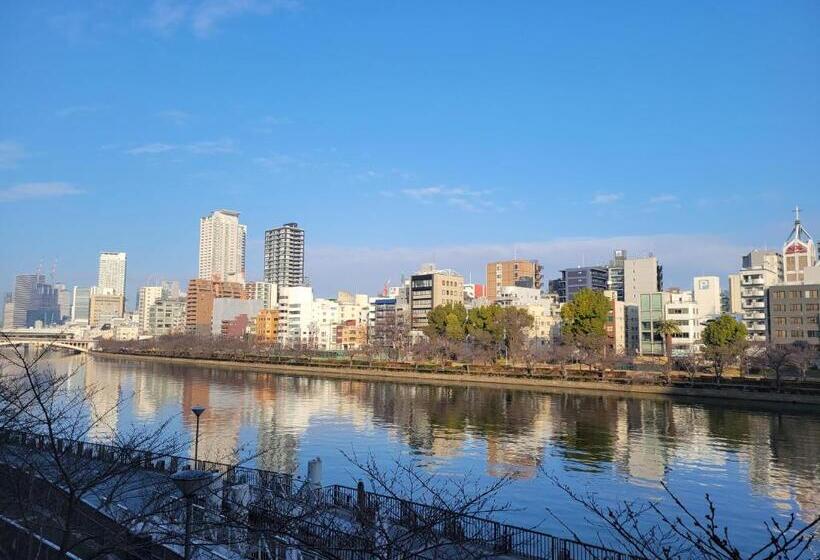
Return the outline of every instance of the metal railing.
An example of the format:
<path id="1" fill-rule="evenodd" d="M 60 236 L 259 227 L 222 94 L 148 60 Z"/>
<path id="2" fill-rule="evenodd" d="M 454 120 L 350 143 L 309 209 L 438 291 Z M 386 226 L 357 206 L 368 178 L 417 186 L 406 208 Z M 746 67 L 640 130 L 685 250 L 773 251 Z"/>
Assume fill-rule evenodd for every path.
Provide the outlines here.
<path id="1" fill-rule="evenodd" d="M 341 485 L 333 485 L 311 488 L 304 480 L 294 475 L 210 461 L 195 461 L 186 457 L 153 453 L 149 451 L 124 448 L 98 443 L 56 437 L 53 445 L 57 450 L 94 460 L 124 462 L 149 471 L 157 471 L 169 474 L 182 470 L 193 468 L 219 473 L 227 485 L 246 484 L 255 491 L 256 498 L 251 506 L 255 508 L 264 507 L 270 498 L 302 499 L 333 508 L 353 514 L 359 520 L 382 520 L 409 529 L 424 527 L 418 535 L 438 538 L 455 544 L 484 549 L 496 554 L 525 558 L 555 560 L 639 560 L 635 556 L 594 545 L 439 507 Z M 0 428 L 0 444 L 6 443 L 42 450 L 52 449 L 51 440 L 45 435 Z M 334 539 L 357 539 L 356 534 L 345 535 L 334 529 Z M 310 531 L 311 523 L 306 520 L 304 526 L 306 531 Z M 316 531 L 327 531 L 326 527 L 315 525 Z"/>

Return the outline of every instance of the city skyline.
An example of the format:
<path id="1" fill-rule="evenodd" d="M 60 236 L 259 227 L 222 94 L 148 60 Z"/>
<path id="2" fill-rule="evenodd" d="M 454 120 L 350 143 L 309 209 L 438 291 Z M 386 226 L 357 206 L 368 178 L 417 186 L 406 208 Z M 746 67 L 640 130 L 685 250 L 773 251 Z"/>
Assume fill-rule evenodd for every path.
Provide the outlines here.
<path id="1" fill-rule="evenodd" d="M 606 263 L 616 247 L 641 256 L 653 251 L 664 263 L 669 285 L 685 285 L 693 275 L 734 273 L 740 256 L 756 248 L 779 248 L 791 223 L 791 208 L 800 204 L 809 233 L 820 232 L 817 143 L 820 137 L 818 5 L 806 1 L 782 5 L 736 2 L 665 7 L 519 5 L 516 9 L 362 5 L 350 8 L 304 1 L 254 8 L 217 1 L 124 6 L 11 5 L 0 29 L 1 70 L 13 87 L 0 90 L 0 207 L 3 237 L 1 283 L 9 290 L 15 274 L 49 269 L 58 257 L 58 281 L 91 286 L 96 255 L 105 249 L 129 253 L 129 298 L 152 277 L 196 278 L 196 219 L 219 207 L 239 210 L 248 229 L 247 279 L 262 279 L 264 231 L 292 221 L 307 230 L 306 271 L 320 294 L 342 289 L 372 292 L 430 260 L 480 279 L 487 262 L 518 257 L 540 259 L 547 278 L 568 266 Z"/>

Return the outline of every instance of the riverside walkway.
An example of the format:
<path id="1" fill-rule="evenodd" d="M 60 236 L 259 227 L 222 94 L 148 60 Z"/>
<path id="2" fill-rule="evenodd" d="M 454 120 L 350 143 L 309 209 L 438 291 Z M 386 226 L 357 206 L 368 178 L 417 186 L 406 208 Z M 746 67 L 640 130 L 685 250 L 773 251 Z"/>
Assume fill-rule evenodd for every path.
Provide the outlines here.
<path id="1" fill-rule="evenodd" d="M 59 477 L 50 468 L 50 457 L 56 451 L 89 472 L 104 472 L 112 465 L 128 467 L 117 472 L 129 472 L 127 485 L 122 478 L 99 479 L 99 487 L 84 498 L 86 513 L 99 526 L 121 526 L 153 543 L 141 557 L 170 560 L 182 557 L 181 536 L 184 529 L 183 499 L 171 480 L 172 474 L 193 469 L 210 473 L 210 483 L 195 499 L 193 559 L 209 560 L 338 558 L 348 560 L 372 560 L 382 558 L 454 559 L 461 558 L 541 559 L 548 560 L 637 560 L 629 555 L 592 545 L 556 537 L 549 534 L 365 490 L 361 482 L 357 488 L 321 484 L 321 460 L 310 461 L 307 478 L 245 467 L 190 459 L 75 440 L 56 439 L 54 445 L 42 435 L 0 429 L 0 463 L 14 470 L 29 467 L 33 461 L 41 478 Z"/>

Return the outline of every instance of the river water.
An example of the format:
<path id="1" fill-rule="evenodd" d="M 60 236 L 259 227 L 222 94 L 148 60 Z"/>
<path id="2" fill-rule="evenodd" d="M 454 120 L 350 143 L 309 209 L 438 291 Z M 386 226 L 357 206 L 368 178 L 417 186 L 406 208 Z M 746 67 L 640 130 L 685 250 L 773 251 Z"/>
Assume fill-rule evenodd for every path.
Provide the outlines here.
<path id="1" fill-rule="evenodd" d="M 258 467 L 304 475 L 308 459 L 322 457 L 325 483 L 355 484 L 357 474 L 342 452 L 371 455 L 385 467 L 398 457 L 455 480 L 469 473 L 485 483 L 506 472 L 515 479 L 498 497 L 513 506 L 500 520 L 566 536 L 566 532 L 546 511 L 547 506 L 585 539 L 594 539 L 598 530 L 584 520 L 588 516 L 542 473 L 551 473 L 579 492 L 595 492 L 604 504 L 621 499 L 669 500 L 660 484 L 664 483 L 695 511 L 703 511 L 703 495 L 708 492 L 717 504 L 719 517 L 744 544 L 760 542 L 763 520 L 795 514 L 805 521 L 820 513 L 820 411 L 817 407 L 639 397 L 611 393 L 543 392 L 513 388 L 380 382 L 267 373 L 132 360 L 65 356 L 50 361 L 58 371 L 78 367 L 77 383 L 96 388 L 95 410 L 104 410 L 124 398 L 97 433 L 170 420 L 171 429 L 193 440 L 195 418 L 189 411 L 194 404 L 208 408 L 201 418 L 200 458 L 228 461 L 231 451 L 240 447 L 246 453 L 267 452 L 255 460 Z"/>

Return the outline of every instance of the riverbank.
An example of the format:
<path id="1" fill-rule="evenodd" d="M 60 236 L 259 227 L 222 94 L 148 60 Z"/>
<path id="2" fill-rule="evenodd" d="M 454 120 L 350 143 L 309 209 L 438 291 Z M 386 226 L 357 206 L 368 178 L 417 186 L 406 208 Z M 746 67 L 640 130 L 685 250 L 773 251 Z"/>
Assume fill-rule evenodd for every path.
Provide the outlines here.
<path id="1" fill-rule="evenodd" d="M 461 370 L 451 367 L 415 369 L 379 367 L 379 364 L 361 364 L 351 365 L 340 362 L 315 364 L 244 360 L 221 358 L 186 357 L 130 352 L 112 352 L 94 351 L 92 355 L 107 358 L 138 359 L 138 360 L 273 373 L 285 373 L 328 378 L 337 378 L 404 383 L 453 384 L 504 387 L 547 391 L 556 389 L 595 392 L 603 391 L 650 396 L 670 396 L 697 399 L 729 399 L 742 401 L 815 405 L 820 404 L 820 391 L 792 392 L 777 392 L 758 383 L 741 385 L 735 381 L 718 385 L 699 382 L 699 386 L 693 386 L 677 381 L 669 385 L 656 383 L 651 379 L 638 376 L 605 380 L 567 379 L 534 374 Z"/>

